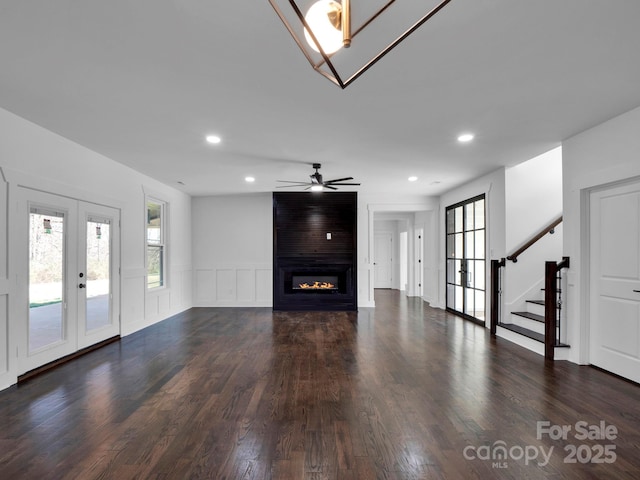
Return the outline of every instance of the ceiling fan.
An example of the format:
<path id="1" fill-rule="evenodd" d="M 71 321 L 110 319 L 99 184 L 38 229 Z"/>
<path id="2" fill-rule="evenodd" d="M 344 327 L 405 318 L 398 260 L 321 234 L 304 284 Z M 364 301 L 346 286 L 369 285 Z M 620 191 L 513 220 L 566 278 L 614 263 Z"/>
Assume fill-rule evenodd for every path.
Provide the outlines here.
<path id="1" fill-rule="evenodd" d="M 321 163 L 315 163 L 311 165 L 315 169 L 315 173 L 311 174 L 309 182 L 302 182 L 278 180 L 278 182 L 291 184 L 275 187 L 278 188 L 301 187 L 306 187 L 305 190 L 320 191 L 325 188 L 333 190 L 338 190 L 337 186 L 357 186 L 361 183 L 345 183 L 346 181 L 353 180 L 353 177 L 348 177 L 324 181 L 322 175 L 318 171 L 321 167 Z"/>

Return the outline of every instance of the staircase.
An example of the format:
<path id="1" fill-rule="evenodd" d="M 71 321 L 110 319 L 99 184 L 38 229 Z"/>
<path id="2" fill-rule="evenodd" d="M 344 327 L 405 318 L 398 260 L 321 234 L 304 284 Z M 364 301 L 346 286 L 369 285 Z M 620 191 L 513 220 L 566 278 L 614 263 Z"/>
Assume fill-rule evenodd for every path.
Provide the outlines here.
<path id="1" fill-rule="evenodd" d="M 563 302 L 562 289 L 562 268 L 569 268 L 569 257 L 564 257 L 562 261 L 558 263 L 552 261 L 545 264 L 545 288 L 540 290 L 544 293 L 544 300 L 536 299 L 525 300 L 526 311 L 513 311 L 506 316 L 504 321 L 500 321 L 499 309 L 492 309 L 492 333 L 511 341 L 550 359 L 567 359 L 569 346 L 561 341 L 565 336 L 562 330 L 562 306 Z M 505 266 L 505 261 L 492 261 L 492 282 L 495 286 L 492 295 L 492 304 L 499 304 L 501 275 L 499 270 Z"/>
<path id="2" fill-rule="evenodd" d="M 503 316 L 503 302 L 502 295 L 503 271 L 506 270 L 507 259 L 514 264 L 518 262 L 518 257 L 539 241 L 550 234 L 554 234 L 557 226 L 563 221 L 560 215 L 542 229 L 510 255 L 505 258 L 491 260 L 491 290 L 490 329 L 492 335 L 497 335 L 542 355 L 549 360 L 568 358 L 568 346 L 562 342 L 566 337 L 566 333 L 563 329 L 564 320 L 562 315 L 563 295 L 563 269 L 568 269 L 570 265 L 570 257 L 563 257 L 560 262 L 544 261 L 544 278 L 543 299 L 532 299 L 525 302 L 525 311 L 515 311 Z"/>
<path id="3" fill-rule="evenodd" d="M 526 311 L 511 312 L 511 323 L 502 323 L 501 327 L 512 331 L 544 344 L 544 340 L 545 320 L 544 315 L 545 305 L 543 300 L 526 300 Z"/>
<path id="4" fill-rule="evenodd" d="M 536 300 L 526 300 L 526 311 L 512 311 L 508 317 L 509 323 L 504 322 L 497 325 L 501 330 L 501 336 L 522 345 L 531 350 L 541 355 L 545 355 L 545 304 L 544 300 Z M 571 347 L 566 344 L 556 341 L 555 346 L 555 358 L 560 359 L 566 358 L 569 354 L 565 350 Z"/>

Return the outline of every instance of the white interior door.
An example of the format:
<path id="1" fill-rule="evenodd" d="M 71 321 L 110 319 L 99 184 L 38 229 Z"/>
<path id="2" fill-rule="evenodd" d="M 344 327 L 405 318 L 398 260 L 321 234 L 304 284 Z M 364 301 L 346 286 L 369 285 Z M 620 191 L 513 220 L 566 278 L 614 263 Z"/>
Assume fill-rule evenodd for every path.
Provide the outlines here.
<path id="1" fill-rule="evenodd" d="M 376 233 L 374 236 L 374 288 L 392 288 L 392 233 Z"/>
<path id="2" fill-rule="evenodd" d="M 424 269 L 424 264 L 423 260 L 424 252 L 424 241 L 423 243 L 424 232 L 422 228 L 416 230 L 416 240 L 415 244 L 416 254 L 416 266 L 415 270 L 416 276 L 416 287 L 414 291 L 416 292 L 416 296 L 423 297 Z"/>
<path id="3" fill-rule="evenodd" d="M 17 265 L 18 292 L 15 312 L 19 335 L 19 375 L 91 345 L 119 334 L 119 210 L 24 188 L 18 188 L 19 239 Z"/>
<path id="4" fill-rule="evenodd" d="M 590 238 L 591 242 L 590 261 L 591 268 L 590 297 L 590 363 L 636 382 L 640 382 L 640 182 L 630 185 L 620 186 L 592 193 L 590 198 L 591 216 Z"/>

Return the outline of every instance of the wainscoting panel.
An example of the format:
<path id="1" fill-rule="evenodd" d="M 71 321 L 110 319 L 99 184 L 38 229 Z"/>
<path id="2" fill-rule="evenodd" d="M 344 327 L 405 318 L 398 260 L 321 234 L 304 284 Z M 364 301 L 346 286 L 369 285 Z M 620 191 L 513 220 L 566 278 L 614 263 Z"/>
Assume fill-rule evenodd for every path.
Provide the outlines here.
<path id="1" fill-rule="evenodd" d="M 171 277 L 170 283 L 168 287 L 169 293 L 169 298 L 168 310 L 172 314 L 186 309 L 192 307 L 191 286 L 192 271 L 190 266 L 173 266 L 170 273 Z M 161 313 L 164 313 L 164 307 L 161 302 L 160 309 Z"/>
<path id="2" fill-rule="evenodd" d="M 4 294 L 0 294 L 0 376 L 8 371 L 8 313 L 7 309 L 8 301 L 8 295 Z"/>
<path id="3" fill-rule="evenodd" d="M 145 284 L 144 269 L 123 269 L 121 279 L 121 335 L 125 336 L 147 326 L 145 320 Z"/>
<path id="4" fill-rule="evenodd" d="M 271 306 L 273 293 L 272 286 L 272 278 L 273 276 L 272 269 L 255 269 L 255 281 L 256 303 L 263 305 Z"/>
<path id="5" fill-rule="evenodd" d="M 158 295 L 150 295 L 145 297 L 145 312 L 144 316 L 145 320 L 148 318 L 153 318 L 157 317 L 159 313 L 158 302 Z"/>
<path id="6" fill-rule="evenodd" d="M 255 290 L 254 273 L 249 269 L 238 269 L 236 272 L 236 297 L 239 302 L 250 303 L 255 297 Z"/>
<path id="7" fill-rule="evenodd" d="M 196 295 L 194 305 L 198 307 L 219 306 L 271 306 L 272 298 L 272 272 L 271 265 L 218 265 L 208 269 L 196 269 L 194 277 Z"/>
<path id="8" fill-rule="evenodd" d="M 220 269 L 216 270 L 216 297 L 219 302 L 230 303 L 237 299 L 236 296 L 236 270 L 230 268 L 228 269 Z"/>
<path id="9" fill-rule="evenodd" d="M 207 303 L 215 301 L 215 270 L 207 270 L 197 269 L 195 276 L 195 293 L 196 291 L 195 301 L 196 305 L 200 305 L 202 303 Z"/>

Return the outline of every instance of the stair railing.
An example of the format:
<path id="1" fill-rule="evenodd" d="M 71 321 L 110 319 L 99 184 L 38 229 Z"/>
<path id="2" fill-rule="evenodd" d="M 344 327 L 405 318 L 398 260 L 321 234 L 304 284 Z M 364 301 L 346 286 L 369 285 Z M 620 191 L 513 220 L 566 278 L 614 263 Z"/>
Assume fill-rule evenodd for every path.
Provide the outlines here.
<path id="1" fill-rule="evenodd" d="M 563 218 L 561 214 L 560 216 L 553 220 L 552 222 L 537 233 L 529 240 L 511 254 L 505 257 L 515 263 L 516 263 L 519 256 L 525 251 L 546 235 L 555 233 L 555 227 L 562 222 Z"/>
<path id="2" fill-rule="evenodd" d="M 545 358 L 552 360 L 554 359 L 555 347 L 561 345 L 562 331 L 562 307 L 563 303 L 562 276 L 562 269 L 569 268 L 570 264 L 569 257 L 563 257 L 562 262 L 549 261 L 545 262 Z"/>
<path id="3" fill-rule="evenodd" d="M 555 227 L 561 223 L 563 219 L 562 214 L 547 225 L 511 254 L 506 257 L 499 260 L 491 260 L 491 288 L 490 333 L 495 336 L 497 330 L 497 326 L 502 323 L 502 295 L 503 269 L 506 265 L 506 260 L 509 260 L 517 264 L 518 257 L 529 248 L 546 235 L 555 233 Z"/>

